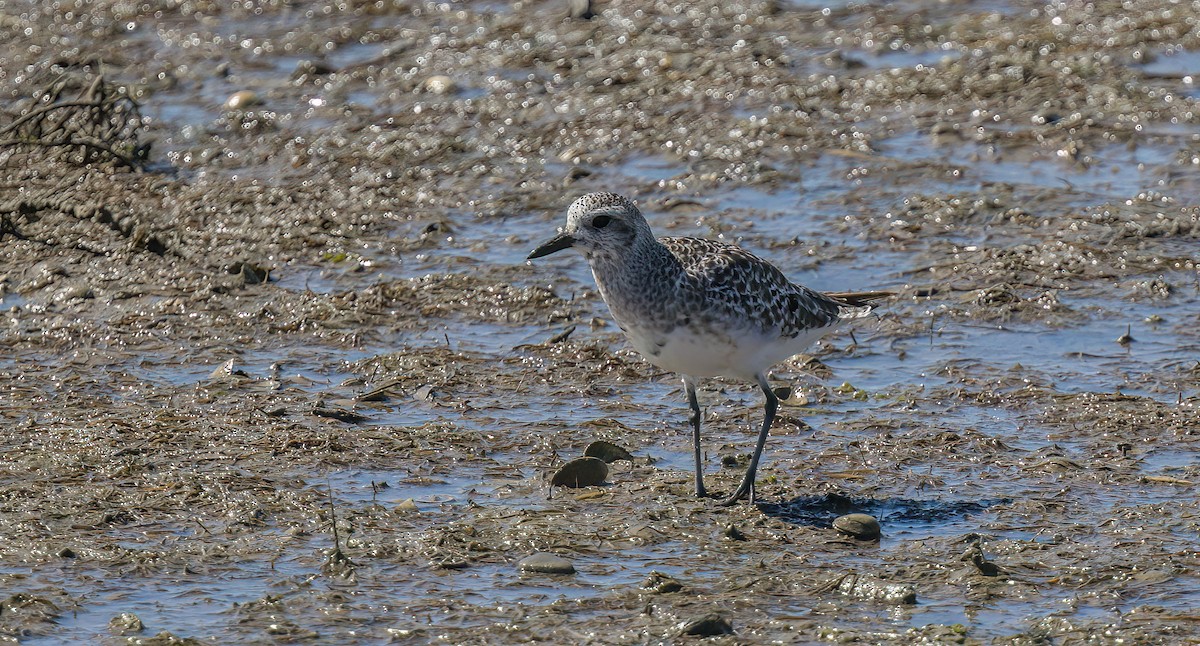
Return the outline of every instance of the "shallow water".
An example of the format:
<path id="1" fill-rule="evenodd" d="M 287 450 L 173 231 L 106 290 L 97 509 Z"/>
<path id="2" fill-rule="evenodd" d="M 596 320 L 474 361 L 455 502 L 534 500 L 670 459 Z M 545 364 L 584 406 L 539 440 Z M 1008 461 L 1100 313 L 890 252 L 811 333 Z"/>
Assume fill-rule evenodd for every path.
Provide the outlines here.
<path id="1" fill-rule="evenodd" d="M 0 632 L 27 643 L 116 640 L 107 624 L 123 611 L 139 616 L 145 639 L 164 631 L 203 641 L 463 643 L 671 641 L 687 621 L 714 611 L 733 621 L 738 642 L 843 640 L 893 643 L 1098 638 L 1167 643 L 1195 638 L 1196 424 L 1200 279 L 1195 272 L 1196 203 L 1194 43 L 1106 46 L 1058 36 L 1064 24 L 1097 24 L 1094 4 L 794 2 L 683 7 L 646 29 L 648 9 L 603 2 L 592 22 L 561 23 L 565 9 L 550 3 L 440 3 L 368 8 L 232 6 L 204 17 L 141 18 L 109 43 L 132 60 L 110 74 L 138 86 L 156 151 L 147 180 L 102 179 L 124 191 L 111 200 L 152 225 L 171 251 L 152 255 L 90 220 L 42 208 L 38 220 L 6 215 L 0 289 L 7 463 L 0 485 L 8 532 L 0 573 L 6 589 L 55 604 L 41 620 L 19 595 L 4 601 Z M 725 508 L 692 497 L 691 439 L 682 384 L 633 354 L 607 315 L 583 258 L 570 252 L 527 263 L 528 251 L 554 233 L 573 197 L 602 188 L 632 195 L 659 235 L 712 237 L 743 245 L 816 290 L 896 289 L 876 315 L 830 335 L 810 350 L 818 362 L 777 365 L 772 381 L 798 391 L 781 408 L 759 475 L 762 505 Z M 703 385 L 705 470 L 710 489 L 726 492 L 739 476 L 761 415 L 761 393 L 747 384 L 711 379 Z M 550 491 L 549 476 L 598 437 L 628 448 L 636 460 L 612 464 L 605 486 Z M 884 527 L 880 542 L 857 543 L 830 530 L 832 519 L 851 510 L 873 514 Z M 516 563 L 536 550 L 567 556 L 577 575 L 522 574 Z M 836 585 L 848 577 L 912 588 L 915 605 Z M 228 263 L 248 258 L 270 270 L 271 282 L 237 282 Z M 1030 104 L 1001 82 L 1019 66 L 1042 102 Z M 659 594 L 641 586 L 654 571 L 679 579 L 683 591 Z M 247 112 L 222 107 L 239 90 L 253 90 L 263 103 Z M 1010 34 L 1056 47 L 1025 60 Z M 422 84 L 432 75 L 450 75 L 457 89 L 440 95 Z M 985 574 L 963 555 L 976 546 L 1000 574 Z M 1081 101 L 1066 91 L 1080 86 L 1111 92 Z M 694 93 L 656 102 L 689 82 Z M 1059 86 L 1046 91 L 1046 60 Z"/>

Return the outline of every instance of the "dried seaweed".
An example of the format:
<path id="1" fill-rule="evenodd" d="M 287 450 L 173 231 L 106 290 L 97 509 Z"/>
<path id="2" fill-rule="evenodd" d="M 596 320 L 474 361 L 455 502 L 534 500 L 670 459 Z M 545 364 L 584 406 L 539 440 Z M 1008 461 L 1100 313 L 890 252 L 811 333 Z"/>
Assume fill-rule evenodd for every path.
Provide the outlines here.
<path id="1" fill-rule="evenodd" d="M 98 74 L 89 78 L 81 73 L 65 71 L 33 94 L 29 100 L 20 103 L 18 112 L 5 114 L 7 122 L 0 127 L 0 165 L 11 165 L 23 160 L 22 153 L 46 152 L 59 161 L 79 166 L 112 165 L 139 170 L 146 164 L 151 142 L 142 140 L 143 119 L 138 103 L 128 95 L 125 87 L 113 83 Z"/>

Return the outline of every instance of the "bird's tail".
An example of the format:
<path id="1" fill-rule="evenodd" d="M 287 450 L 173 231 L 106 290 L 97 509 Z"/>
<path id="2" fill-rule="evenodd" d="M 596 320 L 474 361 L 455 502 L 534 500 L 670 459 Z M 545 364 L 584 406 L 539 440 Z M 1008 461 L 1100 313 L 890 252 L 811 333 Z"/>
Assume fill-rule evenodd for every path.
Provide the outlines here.
<path id="1" fill-rule="evenodd" d="M 858 292 L 831 292 L 823 294 L 843 306 L 840 318 L 844 319 L 866 317 L 874 308 L 874 301 L 895 295 L 890 291 L 862 291 Z"/>

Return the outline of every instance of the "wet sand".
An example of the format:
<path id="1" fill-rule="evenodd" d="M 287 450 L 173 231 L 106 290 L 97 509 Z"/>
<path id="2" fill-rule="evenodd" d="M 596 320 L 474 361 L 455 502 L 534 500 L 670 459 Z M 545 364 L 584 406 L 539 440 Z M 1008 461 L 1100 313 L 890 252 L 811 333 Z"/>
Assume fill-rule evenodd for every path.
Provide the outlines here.
<path id="1" fill-rule="evenodd" d="M 1020 3 L 597 2 L 591 19 L 569 18 L 567 3 L 97 3 L 82 7 L 0 3 L 0 21 L 13 36 L 0 43 L 0 529 L 0 637 L 22 642 L 579 643 L 764 642 L 971 643 L 1183 643 L 1200 640 L 1198 535 L 1200 323 L 1200 90 L 1200 43 L 1188 6 L 1166 2 Z M 781 408 L 758 475 L 763 505 L 726 508 L 692 498 L 686 400 L 679 380 L 646 364 L 623 342 L 580 257 L 564 254 L 530 266 L 523 257 L 558 226 L 575 196 L 610 189 L 636 198 L 657 233 L 737 241 L 817 290 L 896 289 L 878 317 L 841 331 L 773 371 L 772 383 L 795 391 Z M 732 491 L 752 447 L 762 403 L 753 385 L 712 379 L 703 386 L 709 488 Z M 553 473 L 599 438 L 631 451 L 599 487 L 549 489 Z M 834 518 L 855 511 L 878 518 L 883 537 L 861 542 L 832 529 Z M 567 559 L 574 575 L 522 571 L 521 560 L 540 551 Z"/>

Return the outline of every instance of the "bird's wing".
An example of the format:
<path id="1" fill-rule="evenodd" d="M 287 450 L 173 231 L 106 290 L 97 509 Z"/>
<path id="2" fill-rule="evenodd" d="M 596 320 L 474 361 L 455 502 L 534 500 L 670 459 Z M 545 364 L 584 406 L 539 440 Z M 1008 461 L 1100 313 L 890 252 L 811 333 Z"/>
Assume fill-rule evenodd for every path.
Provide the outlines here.
<path id="1" fill-rule="evenodd" d="M 807 330 L 831 326 L 837 322 L 850 303 L 837 300 L 792 282 L 774 265 L 737 246 L 699 238 L 666 238 L 661 241 L 683 267 L 681 290 L 704 301 L 704 306 L 713 316 L 729 320 L 742 319 L 746 324 L 787 336 L 795 336 Z"/>

